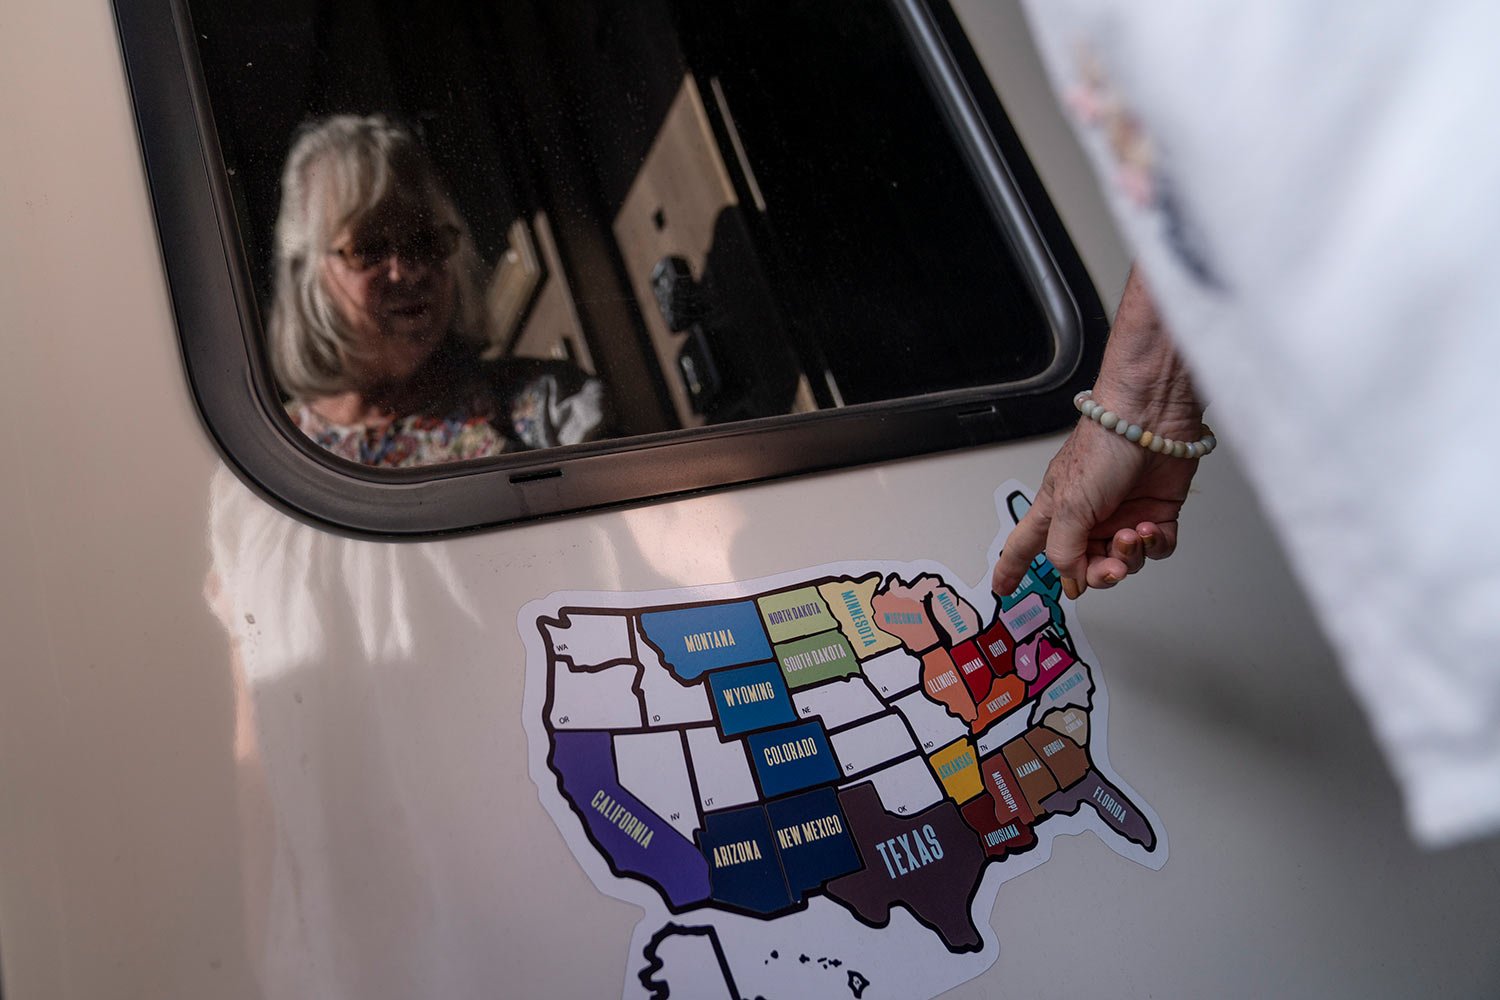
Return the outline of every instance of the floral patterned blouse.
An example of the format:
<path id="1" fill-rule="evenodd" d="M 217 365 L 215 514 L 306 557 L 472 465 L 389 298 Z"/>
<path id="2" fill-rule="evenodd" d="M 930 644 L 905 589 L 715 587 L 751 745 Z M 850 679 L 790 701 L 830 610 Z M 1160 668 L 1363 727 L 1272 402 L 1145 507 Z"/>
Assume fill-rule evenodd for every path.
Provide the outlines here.
<path id="1" fill-rule="evenodd" d="M 569 379 L 566 372 L 555 370 L 538 374 L 539 365 L 531 365 L 522 379 L 498 379 L 498 384 L 443 416 L 421 413 L 402 416 L 386 422 L 356 425 L 337 424 L 317 413 L 307 401 L 293 401 L 286 409 L 298 428 L 321 447 L 346 460 L 365 465 L 389 468 L 403 468 L 484 458 L 515 450 L 536 449 L 578 443 L 600 436 L 605 416 L 604 389 L 599 380 L 578 376 Z"/>

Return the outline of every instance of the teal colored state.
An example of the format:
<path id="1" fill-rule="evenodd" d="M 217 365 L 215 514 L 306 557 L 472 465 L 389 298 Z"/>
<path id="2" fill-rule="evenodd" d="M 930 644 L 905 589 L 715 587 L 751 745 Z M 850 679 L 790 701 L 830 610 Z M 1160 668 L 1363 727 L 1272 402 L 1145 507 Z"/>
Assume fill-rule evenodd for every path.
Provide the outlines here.
<path id="1" fill-rule="evenodd" d="M 1061 593 L 1061 583 L 1059 575 L 1045 555 L 1038 555 L 1031 564 L 1017 589 L 1010 594 L 998 598 L 1001 611 L 1007 611 L 1035 592 L 1041 599 L 1048 612 L 1053 627 L 1060 637 L 1067 638 L 1068 632 L 1060 603 Z"/>

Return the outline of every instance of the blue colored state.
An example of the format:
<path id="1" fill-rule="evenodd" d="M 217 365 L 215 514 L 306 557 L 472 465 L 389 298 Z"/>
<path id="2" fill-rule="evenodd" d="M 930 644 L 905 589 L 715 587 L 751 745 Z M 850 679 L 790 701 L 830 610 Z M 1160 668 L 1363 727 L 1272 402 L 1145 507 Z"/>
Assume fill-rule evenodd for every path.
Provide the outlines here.
<path id="1" fill-rule="evenodd" d="M 641 625 L 647 639 L 660 653 L 664 664 L 685 682 L 695 681 L 706 671 L 772 659 L 773 655 L 754 601 L 746 601 L 690 607 L 642 613 Z"/>
<path id="2" fill-rule="evenodd" d="M 818 888 L 833 878 L 861 869 L 861 859 L 850 834 L 834 788 L 824 787 L 798 795 L 766 803 L 766 810 L 788 885 L 798 902 L 809 890 Z"/>
<path id="3" fill-rule="evenodd" d="M 775 660 L 765 663 L 719 671 L 710 675 L 709 682 L 722 734 L 729 736 L 795 721 L 795 711 L 788 694 L 783 674 Z"/>
<path id="4" fill-rule="evenodd" d="M 771 914 L 790 907 L 793 902 L 782 872 L 764 808 L 757 806 L 706 815 L 704 829 L 700 838 L 700 848 L 708 864 L 712 899 L 716 902 L 761 914 Z"/>
<path id="5" fill-rule="evenodd" d="M 840 777 L 839 769 L 820 721 L 815 721 L 767 732 L 753 733 L 746 738 L 765 798 L 782 795 L 815 785 L 837 781 Z"/>

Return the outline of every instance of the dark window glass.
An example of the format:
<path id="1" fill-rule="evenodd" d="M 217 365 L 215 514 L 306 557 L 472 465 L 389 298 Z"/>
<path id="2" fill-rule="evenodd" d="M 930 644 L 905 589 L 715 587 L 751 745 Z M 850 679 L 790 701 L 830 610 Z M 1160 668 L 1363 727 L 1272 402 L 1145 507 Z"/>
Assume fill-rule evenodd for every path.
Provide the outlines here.
<path id="1" fill-rule="evenodd" d="M 628 436 L 1025 380 L 1052 363 L 1056 340 L 925 81 L 912 45 L 891 6 L 877 0 L 515 0 L 456 3 L 189 0 L 192 27 L 262 327 L 269 327 L 279 278 L 273 266 L 284 164 L 298 130 L 334 115 L 383 116 L 414 140 L 473 245 L 480 338 L 470 350 L 435 349 L 415 366 L 316 389 L 279 386 L 291 409 L 310 402 L 369 432 L 346 457 L 369 462 L 393 455 L 385 421 L 419 414 L 439 438 L 456 432 L 436 425 L 455 415 L 494 426 L 502 450 L 564 444 L 599 434 Z M 463 258 L 429 200 L 413 197 L 404 208 L 382 205 L 332 235 L 315 265 L 357 281 L 458 266 Z M 559 406 L 577 398 L 592 377 L 601 385 L 608 415 L 571 425 Z M 387 307 L 404 316 L 437 314 L 418 294 Z M 430 460 L 489 455 L 460 448 Z"/>

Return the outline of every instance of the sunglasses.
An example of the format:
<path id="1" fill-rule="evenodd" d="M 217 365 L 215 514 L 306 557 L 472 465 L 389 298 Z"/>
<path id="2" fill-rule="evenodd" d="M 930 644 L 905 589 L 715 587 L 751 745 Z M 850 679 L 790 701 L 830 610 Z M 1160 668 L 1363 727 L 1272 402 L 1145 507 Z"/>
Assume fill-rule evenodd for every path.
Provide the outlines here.
<path id="1" fill-rule="evenodd" d="M 340 257 L 347 266 L 356 271 L 367 272 L 379 267 L 395 256 L 405 263 L 420 265 L 437 264 L 447 260 L 457 251 L 461 234 L 457 226 L 446 225 L 415 229 L 398 238 L 359 240 L 334 248 L 330 252 Z"/>

